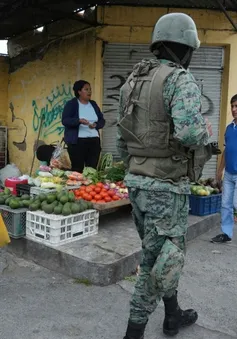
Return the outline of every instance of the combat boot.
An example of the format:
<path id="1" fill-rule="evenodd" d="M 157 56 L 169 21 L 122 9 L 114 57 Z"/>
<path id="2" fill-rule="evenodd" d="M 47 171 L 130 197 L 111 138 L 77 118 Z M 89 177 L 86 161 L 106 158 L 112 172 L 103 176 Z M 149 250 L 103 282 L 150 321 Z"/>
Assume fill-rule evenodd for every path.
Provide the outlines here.
<path id="1" fill-rule="evenodd" d="M 127 329 L 126 336 L 125 335 L 124 339 L 144 339 L 144 335 L 146 324 L 136 324 L 129 321 Z"/>
<path id="2" fill-rule="evenodd" d="M 198 315 L 196 311 L 192 309 L 184 310 L 181 309 L 178 304 L 177 297 L 177 292 L 170 298 L 165 298 L 164 296 L 163 300 L 165 307 L 165 317 L 163 325 L 163 331 L 165 335 L 170 336 L 174 336 L 178 334 L 180 328 L 183 327 L 189 326 L 193 324 L 197 321 L 198 317 Z"/>

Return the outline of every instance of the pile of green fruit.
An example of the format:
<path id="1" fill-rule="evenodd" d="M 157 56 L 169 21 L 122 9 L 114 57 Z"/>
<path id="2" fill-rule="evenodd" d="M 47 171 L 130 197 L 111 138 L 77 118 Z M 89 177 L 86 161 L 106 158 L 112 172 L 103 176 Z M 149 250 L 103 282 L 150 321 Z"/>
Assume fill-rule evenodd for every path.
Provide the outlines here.
<path id="1" fill-rule="evenodd" d="M 13 196 L 10 190 L 6 188 L 3 192 L 0 192 L 0 205 L 4 205 L 8 206 L 13 209 L 26 208 L 28 208 L 29 207 L 31 202 L 30 197 L 29 195 L 25 194 L 20 197 Z"/>
<path id="2" fill-rule="evenodd" d="M 41 210 L 48 214 L 54 214 L 59 215 L 68 216 L 72 214 L 77 214 L 93 208 L 92 203 L 82 200 L 75 201 L 74 193 L 66 191 L 55 193 L 41 194 L 33 198 L 25 194 L 20 197 L 16 197 L 12 195 L 10 191 L 7 189 L 0 193 L 0 205 L 6 205 L 13 209 L 23 208 L 27 208 L 31 211 Z"/>
<path id="3" fill-rule="evenodd" d="M 203 196 L 207 196 L 215 194 L 218 194 L 222 192 L 222 189 L 221 184 L 214 179 L 213 178 L 210 178 L 206 179 L 200 179 L 198 183 L 199 184 L 191 185 L 191 193 L 195 195 Z"/>
<path id="4" fill-rule="evenodd" d="M 72 214 L 77 214 L 89 209 L 93 208 L 92 203 L 82 200 L 76 201 L 74 193 L 65 191 L 64 192 L 44 194 L 41 194 L 35 197 L 29 207 L 29 210 L 32 211 L 42 210 L 48 214 L 54 214 L 59 215 L 68 216 Z"/>

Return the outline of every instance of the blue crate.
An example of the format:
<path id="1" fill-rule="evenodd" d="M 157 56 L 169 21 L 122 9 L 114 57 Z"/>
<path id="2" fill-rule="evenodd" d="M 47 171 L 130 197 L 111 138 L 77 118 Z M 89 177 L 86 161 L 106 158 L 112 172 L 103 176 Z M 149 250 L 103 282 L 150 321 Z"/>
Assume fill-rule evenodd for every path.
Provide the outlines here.
<path id="1" fill-rule="evenodd" d="M 218 194 L 214 195 L 204 196 L 190 195 L 189 199 L 190 205 L 190 214 L 198 216 L 204 216 L 219 213 L 221 209 L 221 202 L 222 194 Z"/>

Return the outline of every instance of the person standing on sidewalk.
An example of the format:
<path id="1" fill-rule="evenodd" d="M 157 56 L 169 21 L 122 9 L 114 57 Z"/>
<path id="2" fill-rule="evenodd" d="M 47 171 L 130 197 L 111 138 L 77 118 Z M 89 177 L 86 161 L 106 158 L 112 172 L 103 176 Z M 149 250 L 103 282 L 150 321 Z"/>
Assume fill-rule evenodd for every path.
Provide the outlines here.
<path id="1" fill-rule="evenodd" d="M 224 170 L 225 170 L 222 193 L 221 223 L 221 227 L 222 233 L 211 239 L 211 242 L 220 244 L 227 243 L 231 243 L 233 235 L 234 223 L 234 208 L 237 209 L 237 142 L 237 94 L 231 98 L 231 108 L 233 119 L 232 123 L 227 126 L 225 134 L 225 151 L 223 152 L 221 162 L 217 174 L 217 180 L 220 182 L 222 179 Z"/>
<path id="2" fill-rule="evenodd" d="M 195 323 L 198 317 L 197 312 L 192 309 L 183 311 L 179 306 L 177 299 L 177 290 L 179 280 L 184 263 L 185 243 L 188 221 L 190 185 L 190 180 L 195 181 L 200 178 L 204 164 L 211 158 L 212 150 L 208 140 L 212 134 L 211 125 L 205 121 L 201 113 L 201 93 L 195 80 L 187 69 L 191 60 L 193 51 L 199 48 L 200 44 L 195 23 L 189 16 L 181 13 L 166 14 L 159 19 L 154 29 L 150 50 L 155 55 L 156 59 L 144 60 L 135 66 L 133 71 L 121 89 L 118 125 L 118 133 L 117 146 L 122 159 L 127 166 L 128 170 L 125 181 L 129 191 L 129 196 L 133 209 L 133 216 L 140 237 L 142 241 L 142 261 L 140 267 L 140 272 L 130 306 L 130 315 L 125 339 L 143 339 L 146 325 L 150 314 L 155 310 L 158 303 L 162 298 L 165 306 L 165 319 L 163 325 L 163 332 L 167 335 L 173 336 L 179 332 L 179 328 Z"/>

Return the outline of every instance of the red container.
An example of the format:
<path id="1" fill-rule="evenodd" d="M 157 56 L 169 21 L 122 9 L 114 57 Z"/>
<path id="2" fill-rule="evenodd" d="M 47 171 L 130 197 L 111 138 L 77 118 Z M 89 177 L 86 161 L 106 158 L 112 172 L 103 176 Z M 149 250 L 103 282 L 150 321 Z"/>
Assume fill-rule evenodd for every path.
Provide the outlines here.
<path id="1" fill-rule="evenodd" d="M 11 190 L 11 191 L 13 195 L 17 195 L 16 185 L 19 184 L 28 184 L 28 180 L 26 179 L 23 180 L 18 178 L 7 178 L 5 181 L 5 187 Z"/>

